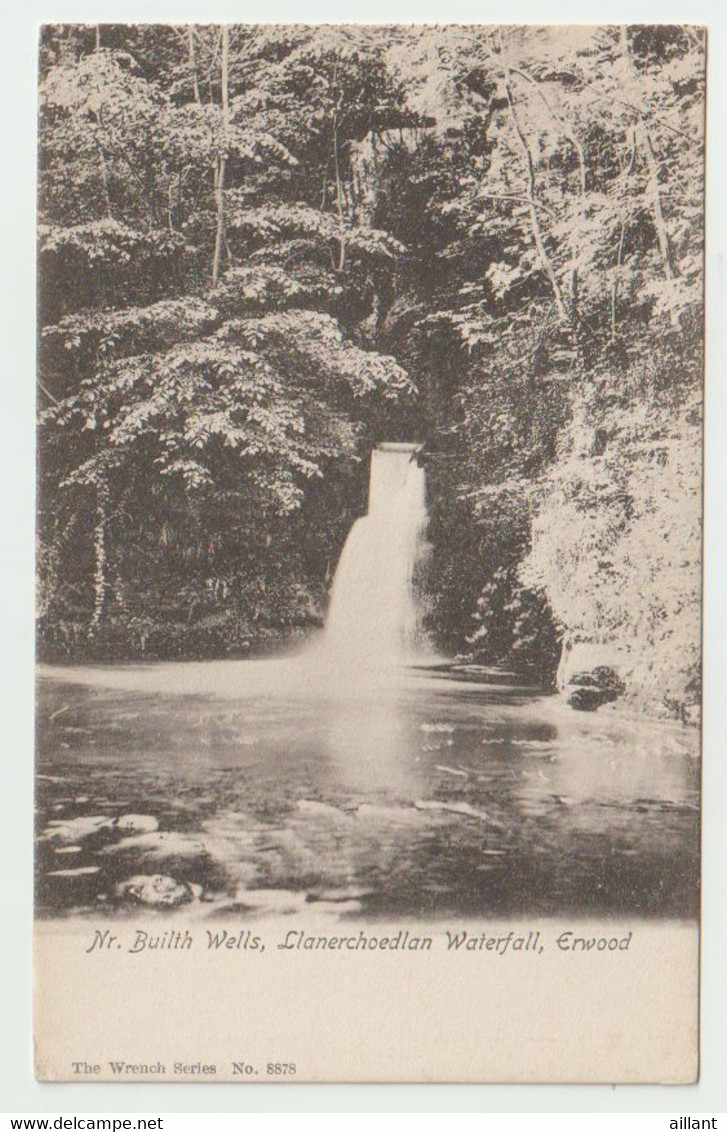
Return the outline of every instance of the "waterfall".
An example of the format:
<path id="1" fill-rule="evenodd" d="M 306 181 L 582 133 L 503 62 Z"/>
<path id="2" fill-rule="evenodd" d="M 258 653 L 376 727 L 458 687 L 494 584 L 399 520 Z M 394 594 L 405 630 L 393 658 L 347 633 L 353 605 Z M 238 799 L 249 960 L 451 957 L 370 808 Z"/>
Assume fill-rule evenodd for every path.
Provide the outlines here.
<path id="1" fill-rule="evenodd" d="M 415 569 L 422 555 L 427 520 L 424 471 L 415 459 L 419 444 L 380 444 L 372 453 L 369 486 L 368 513 L 354 524 L 345 543 L 335 575 L 322 645 L 327 658 L 339 669 L 380 669 L 403 664 L 415 657 L 418 646 L 419 619 L 414 583 Z"/>

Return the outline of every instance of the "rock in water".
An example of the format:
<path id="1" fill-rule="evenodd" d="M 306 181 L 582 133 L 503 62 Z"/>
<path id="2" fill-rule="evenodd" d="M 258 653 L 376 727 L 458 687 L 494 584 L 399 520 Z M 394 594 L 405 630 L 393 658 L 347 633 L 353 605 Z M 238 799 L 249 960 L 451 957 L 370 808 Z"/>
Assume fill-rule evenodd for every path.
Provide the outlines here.
<path id="1" fill-rule="evenodd" d="M 42 836 L 42 840 L 72 845 L 85 839 L 100 833 L 107 833 L 113 830 L 113 820 L 103 816 L 83 816 L 72 819 L 51 821 Z"/>
<path id="2" fill-rule="evenodd" d="M 598 688 L 603 691 L 611 691 L 618 695 L 623 693 L 624 685 L 615 670 L 611 666 L 599 665 L 588 671 L 580 672 L 571 676 L 568 684 Z"/>
<path id="3" fill-rule="evenodd" d="M 603 705 L 618 699 L 624 692 L 625 686 L 615 670 L 609 666 L 601 665 L 590 670 L 572 674 L 565 689 L 566 702 L 576 710 L 594 711 Z"/>
<path id="4" fill-rule="evenodd" d="M 176 907 L 191 902 L 197 894 L 192 886 L 184 882 L 178 882 L 173 877 L 158 874 L 154 875 L 139 875 L 129 878 L 116 887 L 116 895 L 129 902 L 150 906 Z"/>
<path id="5" fill-rule="evenodd" d="M 50 871 L 45 875 L 53 877 L 68 878 L 70 879 L 98 874 L 100 871 L 100 866 L 86 866 L 73 869 L 67 869 Z"/>
<path id="6" fill-rule="evenodd" d="M 116 822 L 116 828 L 121 832 L 129 834 L 142 834 L 154 832 L 158 829 L 159 823 L 156 817 L 150 815 L 132 814 L 126 814 L 119 817 Z"/>
<path id="7" fill-rule="evenodd" d="M 573 708 L 582 711 L 595 711 L 606 702 L 602 699 L 601 695 L 597 689 L 585 687 L 576 687 L 567 689 L 566 698 L 566 703 Z"/>

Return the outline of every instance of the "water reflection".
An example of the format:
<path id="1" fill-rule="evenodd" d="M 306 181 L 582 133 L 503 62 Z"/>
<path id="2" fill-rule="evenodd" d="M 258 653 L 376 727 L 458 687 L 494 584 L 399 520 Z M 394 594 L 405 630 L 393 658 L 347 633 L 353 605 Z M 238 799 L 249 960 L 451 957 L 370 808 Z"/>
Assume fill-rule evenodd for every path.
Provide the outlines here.
<path id="1" fill-rule="evenodd" d="M 42 911 L 90 914 L 100 905 L 124 909 L 118 893 L 132 876 L 159 874 L 186 885 L 200 915 L 227 909 L 251 915 L 304 907 L 334 915 L 509 914 L 693 914 L 697 905 L 698 857 L 697 734 L 684 728 L 610 715 L 579 715 L 553 699 L 514 687 L 477 684 L 431 670 L 410 673 L 400 682 L 331 685 L 298 661 L 69 670 L 42 681 L 39 708 L 39 808 L 38 897 Z M 189 694 L 204 676 L 208 694 Z"/>
<path id="2" fill-rule="evenodd" d="M 418 764 L 418 748 L 402 702 L 395 692 L 389 691 L 374 699 L 329 700 L 325 705 L 322 726 L 322 750 L 326 752 L 330 761 L 331 780 L 334 787 L 355 793 L 388 794 L 404 798 L 420 792 L 422 777 Z"/>

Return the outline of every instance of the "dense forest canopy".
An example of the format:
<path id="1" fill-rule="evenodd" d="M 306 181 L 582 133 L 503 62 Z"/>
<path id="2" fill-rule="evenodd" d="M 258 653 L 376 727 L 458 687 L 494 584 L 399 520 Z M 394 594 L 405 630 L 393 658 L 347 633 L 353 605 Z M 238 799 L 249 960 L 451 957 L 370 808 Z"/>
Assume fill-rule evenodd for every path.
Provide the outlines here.
<path id="1" fill-rule="evenodd" d="M 426 582 L 429 631 L 439 647 L 554 677 L 558 661 L 586 646 L 615 664 L 635 694 L 685 717 L 699 696 L 704 38 L 692 27 L 62 26 L 45 27 L 41 40 L 39 389 L 41 465 L 39 539 L 41 653 L 50 657 L 233 655 L 258 640 L 320 623 L 342 540 L 365 504 L 367 453 L 383 439 L 421 440 L 428 473 L 432 553 Z"/>

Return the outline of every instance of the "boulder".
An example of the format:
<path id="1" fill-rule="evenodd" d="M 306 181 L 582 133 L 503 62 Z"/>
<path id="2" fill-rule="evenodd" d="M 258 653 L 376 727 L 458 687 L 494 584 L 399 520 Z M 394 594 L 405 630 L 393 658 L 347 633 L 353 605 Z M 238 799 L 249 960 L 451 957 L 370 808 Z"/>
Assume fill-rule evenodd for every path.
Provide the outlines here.
<path id="1" fill-rule="evenodd" d="M 195 899 L 197 886 L 193 886 L 185 882 L 178 882 L 172 877 L 159 874 L 152 875 L 138 875 L 129 878 L 116 886 L 116 895 L 129 903 L 161 907 L 175 907 L 189 903 Z"/>
<path id="2" fill-rule="evenodd" d="M 614 698 L 624 693 L 624 685 L 614 668 L 604 665 L 592 667 L 592 670 L 575 673 L 569 678 L 569 685 L 574 686 L 593 688 L 606 692 L 614 692 Z"/>
<path id="3" fill-rule="evenodd" d="M 572 666 L 563 688 L 566 701 L 574 709 L 584 711 L 594 711 L 604 705 L 614 701 L 624 694 L 625 686 L 614 666 L 603 663 L 598 663 L 576 669 Z"/>

